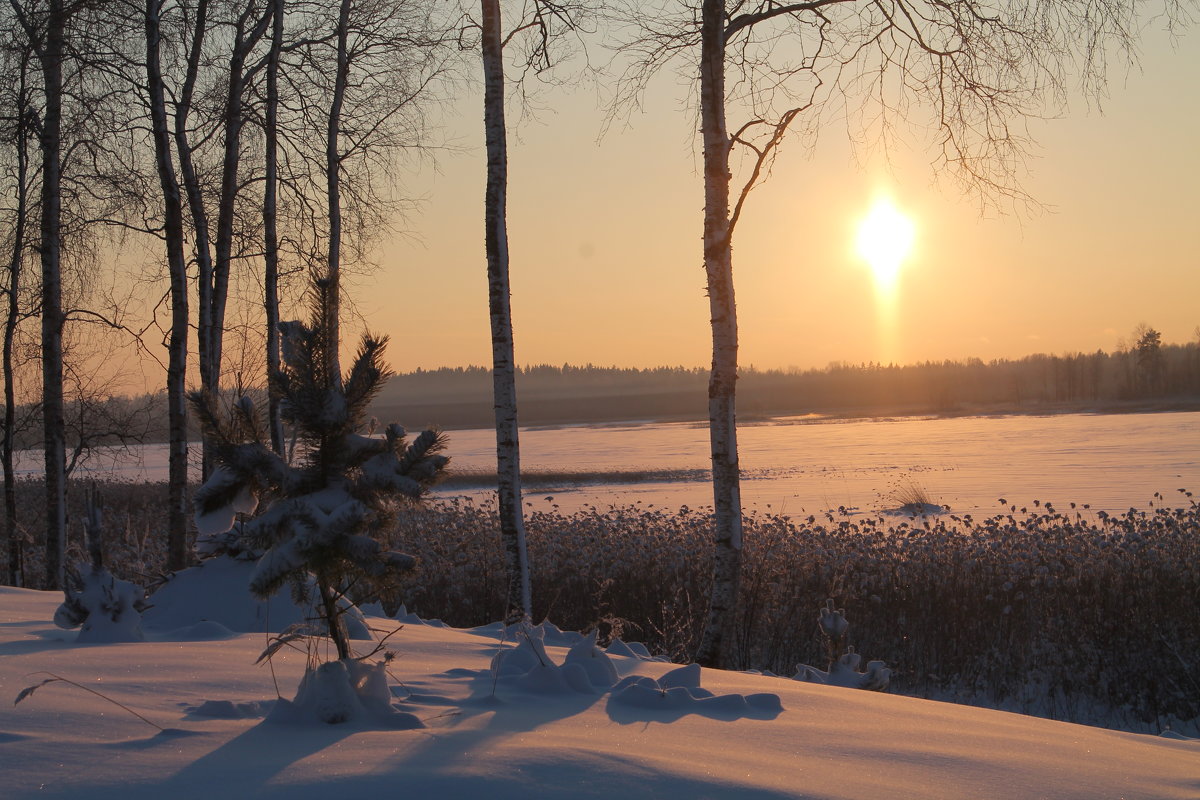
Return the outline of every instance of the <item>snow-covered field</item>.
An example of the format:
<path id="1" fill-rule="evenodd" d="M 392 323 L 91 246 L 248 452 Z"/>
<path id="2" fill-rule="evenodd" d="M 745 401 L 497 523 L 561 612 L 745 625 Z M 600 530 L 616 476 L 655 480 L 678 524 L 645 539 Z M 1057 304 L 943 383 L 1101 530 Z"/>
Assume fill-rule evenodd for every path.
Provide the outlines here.
<path id="1" fill-rule="evenodd" d="M 496 627 L 467 632 L 409 620 L 386 644 L 398 654 L 389 667 L 395 706 L 424 720 L 418 730 L 375 730 L 368 724 L 304 725 L 264 721 L 262 717 L 277 691 L 290 699 L 304 670 L 304 655 L 284 649 L 274 660 L 274 670 L 253 664 L 268 642 L 264 633 L 234 634 L 215 621 L 212 602 L 182 592 L 147 617 L 146 643 L 81 645 L 51 622 L 61 595 L 0 587 L 0 695 L 9 700 L 52 673 L 102 693 L 162 728 L 162 732 L 97 695 L 56 681 L 0 713 L 0 796 L 7 798 L 224 798 L 273 797 L 534 798 L 1076 798 L 1200 798 L 1200 741 L 1123 733 L 981 709 L 797 682 L 788 679 L 707 670 L 684 691 L 651 690 L 634 697 L 600 685 L 584 691 L 546 681 L 497 679 L 489 667 L 501 644 Z M 641 675 L 658 678 L 676 668 L 629 655 L 613 655 L 618 677 Z M 777 694 L 783 710 L 751 700 L 760 693 Z M 546 644 L 571 644 L 572 637 L 549 633 Z M 390 631 L 397 623 L 369 616 L 372 626 Z M 560 664 L 567 649 L 550 645 L 548 655 Z"/>

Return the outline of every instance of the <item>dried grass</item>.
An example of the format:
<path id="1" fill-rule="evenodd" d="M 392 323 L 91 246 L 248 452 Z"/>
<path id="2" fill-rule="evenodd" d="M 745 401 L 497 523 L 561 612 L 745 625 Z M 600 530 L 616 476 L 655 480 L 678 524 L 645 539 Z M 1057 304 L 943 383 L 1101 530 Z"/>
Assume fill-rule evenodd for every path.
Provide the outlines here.
<path id="1" fill-rule="evenodd" d="M 1132 730 L 1200 730 L 1200 508 L 1189 493 L 1169 502 L 1158 496 L 1152 506 L 1113 516 L 1082 506 L 1061 510 L 1036 502 L 1026 509 L 1003 503 L 999 514 L 983 519 L 954 515 L 895 520 L 835 513 L 798 519 L 759 513 L 747 515 L 738 638 L 740 665 L 790 675 L 796 663 L 819 663 L 825 655 L 815 612 L 828 597 L 847 610 L 855 649 L 894 668 L 893 692 L 971 703 Z M 574 514 L 528 510 L 526 516 L 537 614 L 567 629 L 599 628 L 603 634 L 644 641 L 657 652 L 679 660 L 688 656 L 703 623 L 710 578 L 710 517 L 706 509 L 588 508 Z M 410 610 L 460 626 L 481 625 L 502 617 L 505 584 L 497 515 L 492 505 L 452 499 L 405 510 L 394 532 L 394 545 L 419 557 L 419 570 L 407 578 L 402 597 Z M 149 584 L 165 565 L 165 484 L 105 484 L 108 565 L 116 576 Z M 32 480 L 19 485 L 30 586 L 40 576 L 41 484 Z M 82 488 L 71 486 L 71 560 L 82 563 Z"/>

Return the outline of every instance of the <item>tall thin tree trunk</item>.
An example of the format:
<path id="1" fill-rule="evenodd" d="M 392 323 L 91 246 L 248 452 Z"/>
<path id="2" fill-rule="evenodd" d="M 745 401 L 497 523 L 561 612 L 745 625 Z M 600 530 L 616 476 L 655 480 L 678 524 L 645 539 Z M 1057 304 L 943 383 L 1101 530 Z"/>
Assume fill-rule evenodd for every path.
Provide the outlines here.
<path id="1" fill-rule="evenodd" d="M 279 255 L 277 227 L 278 151 L 278 76 L 284 29 L 284 0 L 273 0 L 272 37 L 266 76 L 265 147 L 265 180 L 263 210 L 264 232 L 264 301 L 266 324 L 266 358 L 268 378 L 268 419 L 272 449 L 281 456 L 285 453 L 285 445 L 279 395 L 271 377 L 280 371 Z"/>
<path id="2" fill-rule="evenodd" d="M 231 268 L 241 152 L 241 136 L 244 123 L 243 94 L 245 86 L 245 59 L 249 50 L 242 17 L 238 23 L 230 59 L 223 120 L 224 148 L 217 214 L 216 236 L 214 243 L 214 258 L 209 296 L 210 308 L 207 333 L 208 339 L 207 362 L 201 365 L 202 389 L 215 396 L 219 394 L 223 347 L 224 322 Z M 206 447 L 206 465 L 212 458 Z"/>
<path id="3" fill-rule="evenodd" d="M 342 119 L 342 110 L 349 74 L 348 32 L 352 0 L 341 0 L 337 25 L 337 57 L 334 87 L 327 120 L 326 141 L 326 175 L 329 233 L 326 280 L 328 284 L 325 309 L 327 329 L 331 344 L 327 352 L 329 362 L 326 367 L 329 379 L 339 386 L 341 381 L 339 353 L 340 337 L 340 263 L 342 228 L 341 192 L 341 158 L 339 148 Z"/>
<path id="4" fill-rule="evenodd" d="M 174 571 L 186 568 L 188 560 L 186 540 L 188 512 L 187 501 L 188 436 L 187 428 L 186 377 L 188 326 L 188 293 L 181 191 L 173 168 L 160 57 L 161 28 L 160 24 L 161 0 L 146 0 L 145 16 L 147 65 L 147 81 L 156 163 L 163 198 L 164 232 L 170 281 L 172 317 L 167 375 L 169 442 L 168 518 L 168 569 Z"/>
<path id="5" fill-rule="evenodd" d="M 488 268 L 489 305 L 492 337 L 494 409 L 496 431 L 499 513 L 508 582 L 506 620 L 530 620 L 532 616 L 530 574 L 522 505 L 513 334 L 511 316 L 508 245 L 506 224 L 507 150 L 504 108 L 504 74 L 499 0 L 482 0 L 482 53 L 485 93 L 484 97 L 485 131 L 488 165 L 485 205 L 485 240 Z"/>
<path id="6" fill-rule="evenodd" d="M 45 590 L 61 589 L 64 584 L 66 525 L 65 423 L 64 419 L 62 338 L 64 322 L 61 282 L 61 118 L 63 94 L 63 66 L 67 17 L 61 0 L 48 0 L 44 41 L 39 54 L 44 85 L 44 105 L 40 139 L 42 166 L 40 245 L 42 280 L 42 352 L 44 452 L 46 495 Z"/>
<path id="7" fill-rule="evenodd" d="M 237 20 L 229 62 L 223 117 L 224 138 L 222 168 L 212 260 L 208 261 L 207 240 L 199 267 L 198 349 L 201 390 L 215 397 L 219 395 L 223 350 L 224 325 L 230 279 L 241 151 L 241 136 L 245 121 L 243 97 L 246 86 L 246 58 L 263 35 L 272 15 L 269 9 L 246 31 L 255 9 L 248 3 Z M 203 197 L 191 166 L 190 149 L 186 147 L 186 127 L 183 127 L 185 141 L 179 145 L 181 170 L 188 189 L 189 203 L 198 225 L 207 233 L 207 218 L 203 209 Z M 203 1 L 197 12 L 197 26 L 189 59 L 187 90 L 194 86 L 194 74 L 200 51 L 206 5 Z M 213 455 L 207 441 L 204 445 L 203 475 L 206 480 L 214 465 Z M 177 139 L 181 127 L 177 121 Z"/>
<path id="8" fill-rule="evenodd" d="M 23 56 L 19 78 L 17 113 L 18 117 L 14 142 L 17 158 L 15 219 L 9 272 L 7 313 L 3 337 L 3 378 L 5 385 L 5 406 L 2 453 L 5 509 L 5 529 L 9 542 L 8 565 L 8 584 L 14 586 L 24 586 L 23 548 L 18 531 L 14 444 L 16 430 L 16 401 L 13 356 L 14 341 L 20 320 L 20 279 L 26 247 L 26 226 L 28 211 L 29 156 L 27 147 L 29 100 L 26 82 L 28 61 Z"/>
<path id="9" fill-rule="evenodd" d="M 213 266 L 209 220 L 204 201 L 204 191 L 194 165 L 188 123 L 200 69 L 203 45 L 208 26 L 208 0 L 197 0 L 184 80 L 175 108 L 174 123 L 174 136 L 180 172 L 192 221 L 194 242 L 193 249 L 197 267 L 197 358 L 201 376 L 202 391 L 209 388 L 206 378 L 211 361 L 210 344 L 212 325 L 212 304 L 211 299 Z M 204 466 L 201 474 L 206 478 L 211 468 L 211 455 L 207 445 L 204 449 Z"/>
<path id="10" fill-rule="evenodd" d="M 733 284 L 729 192 L 731 176 L 728 163 L 729 139 L 726 126 L 724 89 L 725 11 L 724 0 L 704 0 L 701 37 L 700 92 L 705 188 L 704 257 L 710 306 L 713 352 L 709 391 L 710 436 L 715 518 L 713 582 L 707 623 L 695 658 L 698 663 L 709 666 L 731 667 L 735 648 L 734 622 L 736 614 L 742 551 L 742 517 L 736 436 L 735 391 L 738 346 L 736 310 Z"/>

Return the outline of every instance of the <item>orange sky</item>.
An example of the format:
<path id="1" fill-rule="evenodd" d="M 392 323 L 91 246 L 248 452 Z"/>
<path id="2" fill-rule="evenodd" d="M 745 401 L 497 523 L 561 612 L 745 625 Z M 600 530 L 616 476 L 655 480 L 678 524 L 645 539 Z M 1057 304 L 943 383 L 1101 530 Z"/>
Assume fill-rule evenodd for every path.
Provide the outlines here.
<path id="1" fill-rule="evenodd" d="M 1033 352 L 1110 350 L 1141 321 L 1159 329 L 1167 342 L 1191 341 L 1200 322 L 1200 97 L 1200 39 L 1194 31 L 1172 48 L 1165 36 L 1153 32 L 1145 39 L 1141 71 L 1114 75 L 1103 115 L 1076 96 L 1064 118 L 1031 124 L 1041 150 L 1023 187 L 1052 210 L 1031 216 L 980 215 L 978 203 L 947 180 L 935 186 L 927 153 L 896 151 L 890 169 L 878 158 L 856 163 L 843 134 L 829 129 L 811 159 L 796 142 L 784 150 L 768 183 L 753 195 L 734 239 L 742 363 L 762 368 L 826 366 L 827 362 L 1016 357 Z M 602 118 L 591 90 L 546 90 L 537 121 L 523 123 L 511 141 L 509 219 L 517 361 L 522 364 L 571 362 L 636 366 L 708 364 L 710 345 L 700 248 L 702 196 L 689 114 L 681 108 L 684 89 L 667 77 L 649 95 L 649 111 L 597 142 Z M 397 370 L 490 363 L 482 221 L 484 169 L 480 96 L 461 101 L 446 125 L 462 152 L 439 157 L 438 168 L 407 178 L 403 191 L 425 197 L 419 211 L 401 223 L 410 235 L 390 237 L 380 248 L 381 271 L 362 281 L 355 294 L 371 327 L 394 334 L 389 358 Z M 882 319 L 869 270 L 854 253 L 855 228 L 879 190 L 888 192 L 917 225 L 915 251 L 902 269 L 891 324 Z"/>

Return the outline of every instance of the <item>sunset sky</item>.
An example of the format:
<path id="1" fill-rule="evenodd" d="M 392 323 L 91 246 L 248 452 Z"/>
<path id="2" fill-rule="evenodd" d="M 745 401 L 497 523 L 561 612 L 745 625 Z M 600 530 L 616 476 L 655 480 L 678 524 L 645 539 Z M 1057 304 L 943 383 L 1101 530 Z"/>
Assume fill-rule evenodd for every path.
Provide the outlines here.
<path id="1" fill-rule="evenodd" d="M 1040 149 L 1022 186 L 1048 210 L 1017 215 L 987 212 L 946 178 L 938 182 L 928 166 L 933 154 L 899 148 L 888 163 L 876 154 L 851 152 L 844 130 L 827 129 L 811 158 L 795 140 L 783 150 L 771 179 L 753 195 L 734 237 L 734 263 L 741 337 L 740 363 L 761 368 L 822 367 L 831 362 L 1017 357 L 1034 352 L 1111 350 L 1141 321 L 1159 329 L 1167 342 L 1191 341 L 1200 322 L 1200 143 L 1200 37 L 1193 31 L 1173 44 L 1151 24 L 1143 43 L 1141 69 L 1114 73 L 1102 113 L 1077 94 L 1063 118 L 1030 123 Z M 648 111 L 598 139 L 603 118 L 592 87 L 543 90 L 536 120 L 523 122 L 511 136 L 509 213 L 517 363 L 588 363 L 623 366 L 708 365 L 710 342 L 700 243 L 702 200 L 699 159 L 684 87 L 666 74 L 648 95 Z M 490 363 L 482 218 L 484 175 L 481 98 L 477 93 L 453 106 L 444 131 L 461 151 L 441 155 L 436 168 L 404 176 L 404 193 L 424 198 L 418 210 L 399 223 L 407 233 L 388 238 L 379 249 L 383 268 L 353 289 L 369 326 L 394 335 L 389 357 L 396 370 Z M 854 243 L 858 225 L 879 195 L 886 194 L 915 225 L 914 251 L 901 267 L 890 316 Z"/>

